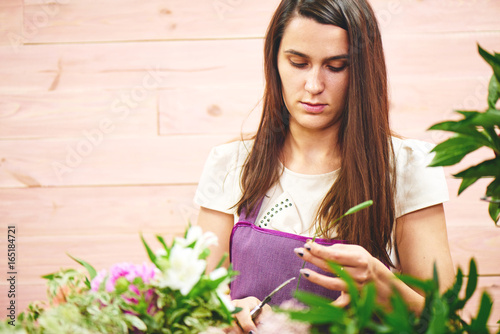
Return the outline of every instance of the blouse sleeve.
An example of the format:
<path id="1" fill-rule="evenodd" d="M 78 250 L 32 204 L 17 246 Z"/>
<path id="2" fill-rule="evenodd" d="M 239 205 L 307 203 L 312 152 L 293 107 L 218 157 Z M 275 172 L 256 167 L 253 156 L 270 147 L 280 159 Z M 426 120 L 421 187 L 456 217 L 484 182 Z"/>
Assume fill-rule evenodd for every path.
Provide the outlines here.
<path id="1" fill-rule="evenodd" d="M 241 196 L 241 188 L 239 180 L 242 166 L 246 157 L 245 153 L 247 149 L 245 142 L 234 142 L 222 145 L 213 148 L 210 153 L 206 161 L 194 198 L 194 202 L 200 206 L 213 210 L 235 215 L 236 209 L 234 206 L 239 200 Z"/>
<path id="2" fill-rule="evenodd" d="M 429 152 L 434 148 L 432 144 L 417 140 L 405 140 L 395 139 L 393 143 L 396 157 L 397 182 L 396 191 L 396 218 L 414 211 L 445 202 L 449 199 L 449 195 L 444 172 L 442 167 L 428 167 L 434 155 Z"/>

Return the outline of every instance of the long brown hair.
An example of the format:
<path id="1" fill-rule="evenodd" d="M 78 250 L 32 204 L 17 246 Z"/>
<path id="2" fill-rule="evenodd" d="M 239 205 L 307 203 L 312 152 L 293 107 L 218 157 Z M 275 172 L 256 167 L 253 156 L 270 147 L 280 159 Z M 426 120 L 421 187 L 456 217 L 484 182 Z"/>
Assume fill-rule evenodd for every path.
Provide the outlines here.
<path id="1" fill-rule="evenodd" d="M 331 24 L 346 29 L 349 37 L 349 86 L 344 110 L 341 115 L 338 139 L 341 155 L 341 167 L 337 179 L 325 197 L 317 212 L 317 226 L 323 237 L 330 238 L 336 233 L 338 238 L 360 245 L 385 263 L 391 263 L 387 250 L 392 246 L 391 237 L 395 216 L 394 202 L 395 188 L 395 171 L 388 112 L 387 76 L 381 38 L 374 12 L 366 0 L 283 0 L 275 12 L 267 31 L 264 52 L 264 68 L 266 83 L 263 100 L 263 113 L 253 146 L 242 171 L 241 180 L 243 195 L 237 205 L 239 215 L 244 207 L 251 212 L 270 188 L 278 181 L 283 169 L 280 164 L 283 145 L 288 131 L 288 112 L 283 101 L 282 88 L 277 65 L 277 55 L 284 32 L 290 20 L 297 16 L 309 18 L 321 24 Z M 350 208 L 371 198 L 375 204 L 369 208 L 344 218 L 333 228 L 329 223 L 339 217 Z"/>

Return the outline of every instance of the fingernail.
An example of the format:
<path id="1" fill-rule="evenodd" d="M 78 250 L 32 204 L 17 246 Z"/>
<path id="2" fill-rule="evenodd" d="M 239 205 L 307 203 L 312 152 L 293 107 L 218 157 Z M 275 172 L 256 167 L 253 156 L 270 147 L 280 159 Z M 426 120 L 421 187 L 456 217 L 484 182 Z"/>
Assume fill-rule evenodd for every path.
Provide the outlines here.
<path id="1" fill-rule="evenodd" d="M 300 269 L 300 272 L 303 276 L 308 277 L 310 276 L 310 274 L 308 270 L 304 269 Z"/>
<path id="2" fill-rule="evenodd" d="M 251 330 L 247 333 L 249 334 L 253 334 L 256 333 L 252 330 Z"/>
<path id="3" fill-rule="evenodd" d="M 311 245 L 308 243 L 307 242 L 304 246 L 304 248 L 308 250 L 309 252 L 311 249 Z"/>
<path id="4" fill-rule="evenodd" d="M 304 254 L 301 248 L 296 248 L 295 247 L 294 252 L 301 257 L 303 257 Z"/>

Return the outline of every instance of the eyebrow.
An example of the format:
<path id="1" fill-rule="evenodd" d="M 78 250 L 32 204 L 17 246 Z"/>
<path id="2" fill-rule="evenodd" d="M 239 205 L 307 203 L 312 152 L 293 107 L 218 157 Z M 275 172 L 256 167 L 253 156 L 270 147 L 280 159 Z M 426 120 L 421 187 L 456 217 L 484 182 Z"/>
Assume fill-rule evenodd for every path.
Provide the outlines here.
<path id="1" fill-rule="evenodd" d="M 298 51 L 291 49 L 287 50 L 285 50 L 284 53 L 295 55 L 304 58 L 308 59 L 311 58 L 307 55 Z M 340 54 L 342 55 L 338 55 L 326 58 L 325 61 L 326 62 L 334 60 L 343 59 L 348 59 L 350 55 L 346 54 Z"/>

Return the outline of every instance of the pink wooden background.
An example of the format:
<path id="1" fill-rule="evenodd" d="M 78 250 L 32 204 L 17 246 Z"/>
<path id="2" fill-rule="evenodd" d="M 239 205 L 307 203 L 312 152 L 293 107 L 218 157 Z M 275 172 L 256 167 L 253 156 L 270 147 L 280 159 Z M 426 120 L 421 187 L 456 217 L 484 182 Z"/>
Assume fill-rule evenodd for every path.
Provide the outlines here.
<path id="1" fill-rule="evenodd" d="M 22 310 L 30 301 L 45 298 L 44 281 L 39 277 L 63 267 L 76 266 L 65 253 L 85 259 L 100 270 L 117 261 L 141 262 L 147 259 L 139 238 L 140 231 L 152 242 L 154 234 L 163 234 L 168 239 L 183 232 L 187 222 L 196 222 L 197 210 L 192 199 L 203 164 L 210 148 L 254 129 L 259 117 L 259 97 L 262 92 L 262 48 L 265 29 L 278 0 L 102 0 L 0 0 L 0 249 L 4 249 L 0 265 L 0 317 L 4 319 L 7 290 L 6 227 L 15 224 L 17 231 L 17 307 Z M 452 109 L 483 109 L 486 105 L 487 84 L 492 72 L 477 54 L 476 43 L 491 51 L 500 52 L 500 2 L 496 0 L 372 0 L 382 28 L 390 77 L 393 128 L 402 135 L 437 143 L 445 138 L 444 134 L 425 131 L 432 123 L 454 117 Z M 495 300 L 491 326 L 500 318 L 500 231 L 487 216 L 487 205 L 479 200 L 487 183 L 481 181 L 457 198 L 458 182 L 450 176 L 459 167 L 447 168 L 451 200 L 445 205 L 454 263 L 467 271 L 469 258 L 476 257 L 479 267 L 481 288 L 489 290 Z M 484 158 L 488 153 L 480 152 L 463 163 L 462 167 Z M 476 312 L 477 294 L 467 311 Z"/>

